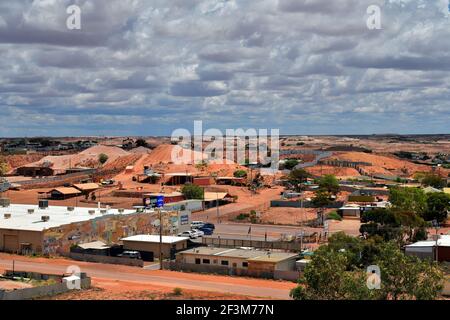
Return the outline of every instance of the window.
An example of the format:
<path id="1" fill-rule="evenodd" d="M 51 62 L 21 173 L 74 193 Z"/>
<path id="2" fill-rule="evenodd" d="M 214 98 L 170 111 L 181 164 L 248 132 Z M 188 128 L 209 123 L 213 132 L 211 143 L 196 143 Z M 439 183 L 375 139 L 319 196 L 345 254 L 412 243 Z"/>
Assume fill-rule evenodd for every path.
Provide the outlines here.
<path id="1" fill-rule="evenodd" d="M 195 264 L 201 264 L 201 260 L 198 258 L 195 259 Z"/>
<path id="2" fill-rule="evenodd" d="M 208 259 L 203 259 L 203 264 L 210 264 L 210 260 Z"/>
<path id="3" fill-rule="evenodd" d="M 248 266 L 248 262 L 243 262 L 242 265 L 242 267 L 247 268 Z"/>
<path id="4" fill-rule="evenodd" d="M 225 260 L 222 260 L 221 263 L 221 265 L 226 266 L 230 265 L 229 264 L 229 262 Z"/>

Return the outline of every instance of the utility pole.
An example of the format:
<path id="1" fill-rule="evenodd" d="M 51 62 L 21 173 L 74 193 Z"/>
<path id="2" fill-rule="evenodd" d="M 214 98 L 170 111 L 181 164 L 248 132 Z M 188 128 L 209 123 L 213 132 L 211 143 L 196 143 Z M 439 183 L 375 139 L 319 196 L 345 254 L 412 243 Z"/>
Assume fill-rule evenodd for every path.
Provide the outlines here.
<path id="1" fill-rule="evenodd" d="M 159 229 L 160 240 L 159 243 L 159 254 L 160 266 L 160 270 L 164 269 L 163 268 L 162 262 L 163 258 L 162 249 L 162 215 L 161 208 L 158 208 L 159 216 L 159 222 L 160 220 Z"/>
<path id="2" fill-rule="evenodd" d="M 218 224 L 219 222 L 219 203 L 218 194 L 216 191 L 216 205 L 217 219 Z"/>

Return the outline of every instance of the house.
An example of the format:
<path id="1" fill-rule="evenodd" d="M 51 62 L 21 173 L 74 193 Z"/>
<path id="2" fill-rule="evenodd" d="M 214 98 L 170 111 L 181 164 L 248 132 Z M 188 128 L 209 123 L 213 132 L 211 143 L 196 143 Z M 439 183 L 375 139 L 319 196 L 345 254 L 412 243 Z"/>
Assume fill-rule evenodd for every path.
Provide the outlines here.
<path id="1" fill-rule="evenodd" d="M 204 192 L 204 203 L 205 209 L 214 207 L 226 204 L 233 201 L 234 200 L 231 195 L 225 192 Z"/>
<path id="2" fill-rule="evenodd" d="M 98 189 L 99 189 L 99 185 L 96 183 L 84 183 L 82 184 L 73 184 L 73 187 L 78 190 L 82 193 L 84 194 L 88 194 Z"/>
<path id="3" fill-rule="evenodd" d="M 212 177 L 207 176 L 203 177 L 198 176 L 200 177 L 194 177 L 193 180 L 192 184 L 199 186 L 208 186 L 214 183 Z"/>
<path id="4" fill-rule="evenodd" d="M 137 235 L 128 237 L 121 239 L 123 243 L 123 249 L 128 250 L 136 251 L 140 252 L 141 256 L 144 261 L 154 261 L 154 257 L 159 257 L 160 251 L 160 235 L 147 235 Z M 181 250 L 187 249 L 188 243 L 189 238 L 185 237 L 169 236 L 162 236 L 162 241 L 161 246 L 164 259 L 171 258 L 175 258 L 175 253 Z"/>
<path id="5" fill-rule="evenodd" d="M 343 206 L 337 210 L 337 213 L 343 217 L 344 216 L 348 216 L 359 217 L 361 214 L 363 212 L 376 209 L 382 209 L 387 207 L 390 203 L 387 201 L 379 201 L 381 202 L 376 202 L 365 205 L 355 204 L 348 204 L 344 206 Z"/>
<path id="6" fill-rule="evenodd" d="M 215 179 L 217 184 L 220 185 L 244 185 L 247 183 L 247 179 L 246 178 L 230 177 L 222 176 L 224 177 L 216 177 Z"/>
<path id="7" fill-rule="evenodd" d="M 299 255 L 295 253 L 290 253 L 282 251 L 266 250 L 261 250 L 250 248 L 234 248 L 202 247 L 198 247 L 177 253 L 176 258 L 177 264 L 186 270 L 193 270 L 222 273 L 230 273 L 241 275 L 248 275 L 260 277 L 273 278 L 277 272 L 294 272 L 293 276 L 298 277 L 296 270 L 296 261 Z"/>
<path id="8" fill-rule="evenodd" d="M 450 235 L 442 235 L 436 240 L 419 241 L 415 243 L 405 246 L 405 254 L 414 256 L 418 257 L 422 259 L 436 260 L 436 253 L 439 261 L 445 261 L 450 262 Z"/>
<path id="9" fill-rule="evenodd" d="M 193 181 L 193 177 L 191 173 L 183 172 L 179 173 L 165 173 L 164 176 L 165 181 L 163 182 L 167 185 L 183 185 L 187 183 L 192 183 Z"/>
<path id="10" fill-rule="evenodd" d="M 50 193 L 50 198 L 56 200 L 63 200 L 81 195 L 82 193 L 81 191 L 73 187 L 59 187 L 61 188 L 56 188 L 51 190 Z"/>

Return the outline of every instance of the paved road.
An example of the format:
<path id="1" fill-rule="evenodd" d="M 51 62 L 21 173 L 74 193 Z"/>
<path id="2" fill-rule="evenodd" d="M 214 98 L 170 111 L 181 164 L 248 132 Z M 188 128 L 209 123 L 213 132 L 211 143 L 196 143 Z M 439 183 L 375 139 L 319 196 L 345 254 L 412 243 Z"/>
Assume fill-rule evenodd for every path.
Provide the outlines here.
<path id="1" fill-rule="evenodd" d="M 47 261 L 49 262 L 15 260 L 15 270 L 30 271 L 54 274 L 64 274 L 68 265 L 76 265 L 80 266 L 82 272 L 85 272 L 95 280 L 100 281 L 103 279 L 110 281 L 119 280 L 151 285 L 170 287 L 179 287 L 187 289 L 218 292 L 241 295 L 280 299 L 289 299 L 289 289 L 280 286 L 276 281 L 230 277 L 194 274 L 185 274 L 177 272 L 146 270 L 140 268 L 65 260 L 57 259 L 57 262 Z M 2 255 L 0 258 L 0 269 L 12 269 L 12 258 L 6 258 Z M 24 259 L 21 256 L 16 259 Z"/>

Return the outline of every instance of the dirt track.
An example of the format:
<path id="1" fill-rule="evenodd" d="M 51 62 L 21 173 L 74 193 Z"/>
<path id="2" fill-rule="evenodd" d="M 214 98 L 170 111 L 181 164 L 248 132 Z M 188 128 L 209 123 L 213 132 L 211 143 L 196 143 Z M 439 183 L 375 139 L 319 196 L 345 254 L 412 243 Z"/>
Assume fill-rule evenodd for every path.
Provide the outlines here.
<path id="1" fill-rule="evenodd" d="M 56 274 L 63 274 L 68 266 L 73 265 L 79 266 L 81 270 L 93 278 L 93 284 L 101 287 L 102 282 L 107 282 L 110 287 L 112 281 L 119 286 L 122 282 L 135 284 L 135 289 L 140 290 L 153 289 L 157 287 L 173 288 L 178 287 L 185 289 L 192 290 L 205 291 L 259 297 L 278 299 L 289 299 L 289 291 L 297 284 L 290 282 L 223 276 L 176 272 L 163 270 L 149 270 L 133 267 L 83 262 L 61 259 L 30 258 L 16 255 L 0 254 L 0 270 L 12 269 L 12 261 L 14 258 L 16 270 L 31 271 Z"/>

